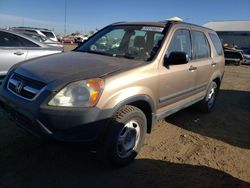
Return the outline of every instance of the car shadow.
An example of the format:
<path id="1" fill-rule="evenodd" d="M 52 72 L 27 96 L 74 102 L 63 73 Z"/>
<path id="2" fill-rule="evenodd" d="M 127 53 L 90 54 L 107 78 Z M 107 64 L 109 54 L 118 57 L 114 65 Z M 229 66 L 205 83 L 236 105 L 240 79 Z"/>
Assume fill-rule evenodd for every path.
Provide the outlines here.
<path id="1" fill-rule="evenodd" d="M 190 107 L 174 114 L 164 119 L 167 122 L 187 130 L 206 136 L 217 139 L 229 144 L 246 149 L 250 149 L 250 92 L 243 91 L 229 90 L 221 90 L 218 96 L 215 107 L 211 113 L 206 114 L 197 112 L 194 107 Z"/>
<path id="2" fill-rule="evenodd" d="M 105 167 L 96 161 L 96 153 L 81 149 L 80 145 L 73 145 L 51 144 L 41 143 L 37 140 L 33 140 L 33 147 L 27 146 L 27 143 L 20 143 L 21 150 L 12 150 L 4 160 L 1 159 L 0 187 L 24 188 L 44 188 L 61 188 L 65 187 L 69 188 L 80 187 L 205 187 L 249 187 L 250 184 L 221 171 L 211 168 L 203 166 L 197 166 L 186 164 L 180 164 L 151 159 L 137 159 L 131 164 L 123 168 L 115 169 Z"/>

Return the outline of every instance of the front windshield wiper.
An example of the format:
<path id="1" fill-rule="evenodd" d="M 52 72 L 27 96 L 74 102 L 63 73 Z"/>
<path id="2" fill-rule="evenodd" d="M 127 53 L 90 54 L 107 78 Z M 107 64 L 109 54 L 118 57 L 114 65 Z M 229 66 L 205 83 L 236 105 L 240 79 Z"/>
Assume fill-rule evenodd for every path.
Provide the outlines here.
<path id="1" fill-rule="evenodd" d="M 130 59 L 135 59 L 135 57 L 127 55 L 127 54 L 122 55 L 118 54 L 113 54 L 113 57 L 120 57 Z"/>
<path id="2" fill-rule="evenodd" d="M 120 57 L 130 59 L 135 59 L 135 57 L 131 56 L 130 56 L 126 54 L 120 55 L 122 54 L 116 54 L 108 53 L 100 51 L 95 51 L 85 50 L 83 51 L 78 51 L 81 52 L 90 53 L 103 55 L 115 57 Z"/>

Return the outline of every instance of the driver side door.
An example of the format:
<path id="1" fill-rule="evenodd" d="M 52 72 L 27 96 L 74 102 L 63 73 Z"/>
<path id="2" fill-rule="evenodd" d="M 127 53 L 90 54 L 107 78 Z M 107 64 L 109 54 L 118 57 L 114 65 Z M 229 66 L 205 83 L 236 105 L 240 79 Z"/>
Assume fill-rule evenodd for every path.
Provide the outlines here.
<path id="1" fill-rule="evenodd" d="M 185 64 L 168 65 L 164 65 L 164 62 L 160 65 L 159 70 L 160 75 L 159 90 L 159 111 L 158 113 L 163 115 L 169 113 L 173 111 L 173 109 L 177 109 L 188 101 L 190 96 L 192 95 L 193 88 L 195 87 L 196 70 L 193 66 L 191 61 Z M 191 59 L 192 52 L 190 32 L 188 29 L 176 29 L 171 39 L 169 45 L 165 54 L 165 58 L 168 58 L 171 52 L 185 52 Z"/>

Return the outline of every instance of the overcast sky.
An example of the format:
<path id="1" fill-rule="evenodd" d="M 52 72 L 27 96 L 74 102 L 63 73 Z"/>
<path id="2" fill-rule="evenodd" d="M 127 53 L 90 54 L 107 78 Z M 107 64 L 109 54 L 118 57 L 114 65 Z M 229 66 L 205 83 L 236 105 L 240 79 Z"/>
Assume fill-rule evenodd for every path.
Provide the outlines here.
<path id="1" fill-rule="evenodd" d="M 147 0 L 140 1 L 132 0 L 122 0 L 124 1 L 114 0 L 87 1 L 83 0 L 44 0 L 40 1 L 30 0 L 0 0 L 0 27 L 17 26 L 22 26 L 45 27 L 50 29 L 54 29 L 57 33 L 63 33 L 65 17 L 65 1 L 66 3 L 66 22 L 67 34 L 76 31 L 87 32 L 96 28 L 101 28 L 110 23 L 120 21 L 154 21 L 163 20 L 175 16 L 181 17 L 184 21 L 202 25 L 209 21 L 218 20 L 250 20 L 250 0 L 198 0 Z"/>

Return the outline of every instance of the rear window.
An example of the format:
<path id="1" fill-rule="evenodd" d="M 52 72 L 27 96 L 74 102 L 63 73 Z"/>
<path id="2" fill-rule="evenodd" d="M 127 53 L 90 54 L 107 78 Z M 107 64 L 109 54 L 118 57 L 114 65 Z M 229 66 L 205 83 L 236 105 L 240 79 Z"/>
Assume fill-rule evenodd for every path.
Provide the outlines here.
<path id="1" fill-rule="evenodd" d="M 55 37 L 52 32 L 42 31 L 41 31 L 46 37 L 50 38 L 54 38 Z"/>
<path id="2" fill-rule="evenodd" d="M 211 39 L 218 55 L 222 55 L 222 50 L 223 52 L 222 45 L 222 44 L 219 38 L 216 34 L 210 33 L 209 34 Z"/>
<path id="3" fill-rule="evenodd" d="M 17 37 L 22 43 L 24 47 L 39 47 L 37 44 L 33 43 L 33 42 L 21 37 Z"/>

